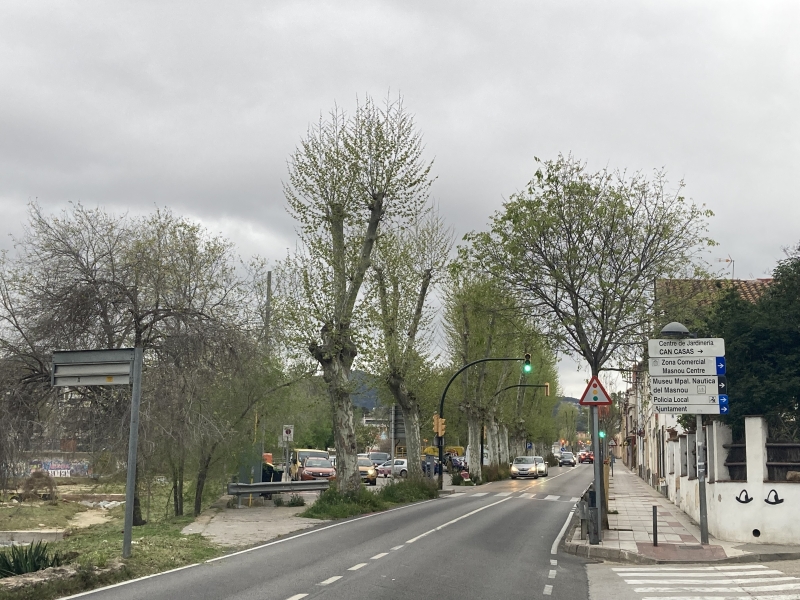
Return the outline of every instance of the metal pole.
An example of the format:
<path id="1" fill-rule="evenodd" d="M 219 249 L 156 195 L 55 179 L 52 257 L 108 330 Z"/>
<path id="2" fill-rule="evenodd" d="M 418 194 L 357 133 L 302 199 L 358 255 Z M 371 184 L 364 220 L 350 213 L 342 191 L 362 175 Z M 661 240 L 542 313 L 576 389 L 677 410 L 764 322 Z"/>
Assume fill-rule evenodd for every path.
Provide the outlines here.
<path id="1" fill-rule="evenodd" d="M 704 433 L 702 423 L 702 415 L 696 415 L 696 438 L 697 472 L 699 485 L 700 513 L 701 544 L 709 544 L 708 529 L 707 504 L 705 484 L 706 484 L 706 470 L 704 452 Z"/>
<path id="2" fill-rule="evenodd" d="M 129 558 L 131 554 L 131 547 L 135 489 L 139 418 L 139 412 L 141 396 L 141 387 L 143 352 L 142 347 L 136 347 L 134 351 L 133 376 L 130 429 L 129 440 L 127 472 L 125 516 L 123 538 L 123 558 Z"/>
<path id="3" fill-rule="evenodd" d="M 658 546 L 657 522 L 657 506 L 654 505 L 652 508 L 653 518 L 653 545 Z"/>
<path id="4" fill-rule="evenodd" d="M 598 406 L 594 405 L 590 407 L 592 422 L 592 444 L 594 456 L 594 486 L 596 497 L 598 520 L 597 524 L 598 528 L 598 540 L 602 542 L 603 516 L 603 497 L 604 495 L 602 470 L 603 468 L 601 447 L 599 435 L 599 411 Z"/>
<path id="5" fill-rule="evenodd" d="M 393 404 L 391 408 L 391 415 L 390 428 L 391 432 L 390 437 L 391 441 L 390 458 L 393 463 L 395 456 L 395 432 L 396 404 Z"/>

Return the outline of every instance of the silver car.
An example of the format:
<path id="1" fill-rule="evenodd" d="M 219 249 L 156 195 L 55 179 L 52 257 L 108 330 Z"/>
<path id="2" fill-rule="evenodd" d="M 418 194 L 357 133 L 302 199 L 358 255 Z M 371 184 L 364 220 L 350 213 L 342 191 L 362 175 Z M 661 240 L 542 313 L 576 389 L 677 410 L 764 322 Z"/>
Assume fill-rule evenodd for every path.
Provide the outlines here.
<path id="1" fill-rule="evenodd" d="M 544 458 L 540 456 L 533 456 L 536 466 L 537 470 L 537 474 L 540 476 L 545 477 L 549 475 L 548 465 Z"/>
<path id="2" fill-rule="evenodd" d="M 515 479 L 519 477 L 531 477 L 538 478 L 538 468 L 535 459 L 537 457 L 529 456 L 520 456 L 515 458 L 511 466 L 511 478 Z"/>

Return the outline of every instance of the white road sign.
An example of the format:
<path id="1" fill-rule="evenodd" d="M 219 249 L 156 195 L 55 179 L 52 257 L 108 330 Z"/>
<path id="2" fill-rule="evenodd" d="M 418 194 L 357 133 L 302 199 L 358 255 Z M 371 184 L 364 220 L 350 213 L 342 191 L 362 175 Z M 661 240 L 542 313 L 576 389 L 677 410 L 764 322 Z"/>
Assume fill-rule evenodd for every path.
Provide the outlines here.
<path id="1" fill-rule="evenodd" d="M 282 432 L 282 440 L 285 442 L 293 442 L 293 435 L 294 425 L 284 425 Z"/>
<path id="2" fill-rule="evenodd" d="M 680 357 L 654 358 L 650 358 L 648 362 L 649 374 L 655 376 L 696 375 L 724 375 L 726 372 L 726 366 L 725 357 Z"/>
<path id="3" fill-rule="evenodd" d="M 686 339 L 652 339 L 648 340 L 648 349 L 650 358 L 663 357 L 723 357 L 725 354 L 725 348 L 724 339 L 720 338 L 688 338 Z"/>
<path id="4" fill-rule="evenodd" d="M 718 404 L 709 404 L 707 405 L 685 405 L 681 406 L 673 405 L 655 405 L 654 407 L 656 411 L 665 414 L 728 414 L 728 406 L 722 406 Z"/>
<path id="5" fill-rule="evenodd" d="M 650 377 L 650 388 L 653 398 L 662 395 L 696 395 L 719 394 L 727 394 L 727 380 L 725 376 L 697 376 L 691 375 L 687 376 L 680 375 L 674 376 Z"/>

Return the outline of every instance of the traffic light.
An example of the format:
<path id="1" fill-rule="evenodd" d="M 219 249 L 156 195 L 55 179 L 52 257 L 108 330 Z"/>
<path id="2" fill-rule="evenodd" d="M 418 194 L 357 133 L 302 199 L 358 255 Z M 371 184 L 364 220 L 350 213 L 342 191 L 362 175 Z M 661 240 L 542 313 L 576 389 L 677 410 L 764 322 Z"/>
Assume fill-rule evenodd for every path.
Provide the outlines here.
<path id="1" fill-rule="evenodd" d="M 550 386 L 549 382 L 547 382 L 544 384 L 545 388 L 545 395 L 549 397 L 550 395 Z"/>
<path id="2" fill-rule="evenodd" d="M 606 435 L 604 431 L 600 430 L 602 431 L 599 431 L 599 434 L 598 434 L 601 439 L 605 438 Z"/>
<path id="3" fill-rule="evenodd" d="M 433 432 L 438 435 L 439 435 L 440 423 L 440 418 L 438 414 L 439 413 L 434 413 L 433 418 Z"/>
<path id="4" fill-rule="evenodd" d="M 446 425 L 446 419 L 440 417 L 439 420 L 439 429 L 438 434 L 440 437 L 444 437 L 445 433 Z"/>
<path id="5" fill-rule="evenodd" d="M 524 356 L 524 360 L 522 369 L 524 374 L 529 374 L 532 372 L 531 355 L 530 353 L 526 353 Z"/>

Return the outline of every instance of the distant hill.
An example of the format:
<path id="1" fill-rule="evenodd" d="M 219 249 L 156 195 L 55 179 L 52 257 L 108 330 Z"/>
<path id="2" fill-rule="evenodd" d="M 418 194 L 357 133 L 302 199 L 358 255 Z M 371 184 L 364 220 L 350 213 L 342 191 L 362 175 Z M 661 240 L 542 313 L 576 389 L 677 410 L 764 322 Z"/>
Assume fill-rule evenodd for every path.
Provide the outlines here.
<path id="1" fill-rule="evenodd" d="M 371 411 L 377 407 L 378 403 L 378 392 L 373 385 L 371 379 L 371 375 L 362 371 L 352 371 L 351 378 L 355 384 L 355 388 L 351 395 L 351 400 L 354 406 Z"/>

